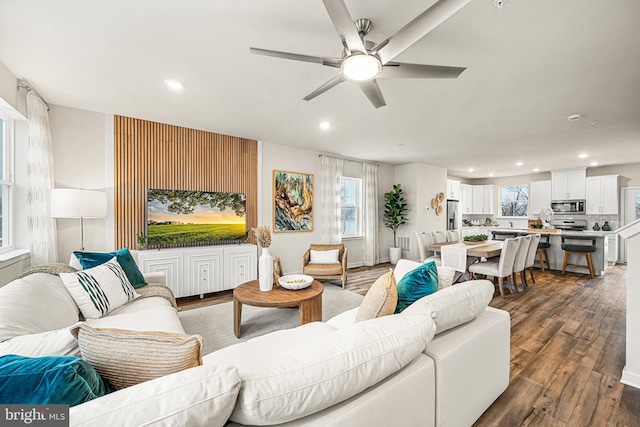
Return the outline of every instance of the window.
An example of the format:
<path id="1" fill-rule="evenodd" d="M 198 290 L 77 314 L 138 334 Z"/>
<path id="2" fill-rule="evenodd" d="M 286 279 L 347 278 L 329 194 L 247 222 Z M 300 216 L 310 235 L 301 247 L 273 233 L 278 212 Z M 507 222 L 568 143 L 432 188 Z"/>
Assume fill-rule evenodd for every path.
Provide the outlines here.
<path id="1" fill-rule="evenodd" d="M 501 203 L 501 216 L 506 217 L 527 217 L 528 213 L 528 201 L 529 189 L 528 185 L 517 185 L 513 186 L 500 187 Z"/>
<path id="2" fill-rule="evenodd" d="M 13 120 L 0 111 L 0 251 L 8 248 L 12 246 L 11 235 L 11 223 L 12 201 L 11 195 L 13 159 L 11 150 L 13 138 Z"/>
<path id="3" fill-rule="evenodd" d="M 351 178 L 341 177 L 341 190 L 340 194 L 341 202 L 341 234 L 343 237 L 356 236 L 360 236 L 361 212 L 361 200 L 360 196 L 361 180 L 356 178 Z"/>

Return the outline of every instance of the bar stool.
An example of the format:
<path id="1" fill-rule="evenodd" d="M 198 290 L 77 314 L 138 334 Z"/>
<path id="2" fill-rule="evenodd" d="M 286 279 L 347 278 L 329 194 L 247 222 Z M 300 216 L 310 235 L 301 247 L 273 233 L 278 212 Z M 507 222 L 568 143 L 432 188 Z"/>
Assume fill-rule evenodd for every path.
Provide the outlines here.
<path id="1" fill-rule="evenodd" d="M 561 249 L 565 250 L 565 254 L 562 272 L 563 276 L 565 273 L 566 266 L 572 266 L 582 268 L 588 268 L 590 273 L 591 278 L 595 278 L 593 267 L 591 253 L 596 251 L 596 238 L 592 236 L 573 236 L 575 235 L 568 236 L 562 235 Z M 585 255 L 587 261 L 587 265 L 573 264 L 568 263 L 569 254 L 581 255 Z M 568 240 L 579 241 L 584 242 L 589 240 L 591 244 L 569 243 L 564 242 Z"/>
<path id="2" fill-rule="evenodd" d="M 547 232 L 546 234 L 540 234 L 540 241 L 537 246 L 537 251 L 542 272 L 546 271 L 545 270 L 545 261 L 547 268 L 551 268 L 550 267 L 547 249 L 550 248 L 549 237 L 550 236 Z"/>

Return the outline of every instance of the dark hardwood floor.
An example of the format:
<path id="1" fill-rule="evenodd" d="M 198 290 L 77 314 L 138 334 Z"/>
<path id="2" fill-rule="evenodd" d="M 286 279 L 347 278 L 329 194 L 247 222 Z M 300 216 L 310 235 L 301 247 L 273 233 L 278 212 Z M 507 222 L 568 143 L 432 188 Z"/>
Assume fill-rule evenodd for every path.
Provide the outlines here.
<path id="1" fill-rule="evenodd" d="M 605 276 L 592 279 L 587 275 L 572 273 L 562 276 L 560 272 L 535 270 L 536 283 L 523 292 L 512 294 L 503 300 L 497 292 L 490 305 L 508 311 L 511 316 L 511 374 L 509 387 L 474 425 L 477 426 L 621 426 L 640 427 L 640 390 L 619 383 L 625 360 L 626 265 L 617 265 L 609 268 Z M 392 264 L 383 264 L 373 267 L 361 267 L 349 270 L 348 290 L 364 295 L 375 280 L 390 268 Z M 178 304 L 181 310 L 230 301 L 232 292 L 228 291 L 198 299 L 181 299 Z"/>

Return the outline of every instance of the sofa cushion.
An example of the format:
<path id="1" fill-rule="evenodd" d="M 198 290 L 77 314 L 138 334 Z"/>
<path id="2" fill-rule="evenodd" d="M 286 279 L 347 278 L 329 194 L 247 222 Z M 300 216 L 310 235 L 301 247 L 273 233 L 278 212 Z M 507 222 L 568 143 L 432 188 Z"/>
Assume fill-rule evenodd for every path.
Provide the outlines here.
<path id="1" fill-rule="evenodd" d="M 278 345 L 270 345 L 269 334 L 258 340 L 253 340 L 223 349 L 206 356 L 205 363 L 232 363 L 239 369 L 242 385 L 235 408 L 229 419 L 234 422 L 250 425 L 277 424 L 297 419 L 322 410 L 349 398 L 374 385 L 405 366 L 419 355 L 433 336 L 436 327 L 428 316 L 419 315 L 387 316 L 353 324 L 349 327 L 331 332 L 331 327 L 327 325 L 322 326 L 322 333 L 316 333 L 313 340 L 306 340 L 304 346 L 298 343 L 294 338 L 315 327 L 313 323 L 301 326 L 291 333 L 288 340 L 278 339 Z"/>
<path id="2" fill-rule="evenodd" d="M 95 329 L 82 322 L 70 331 L 77 337 L 82 357 L 92 364 L 96 369 L 114 388 L 119 389 L 194 367 L 202 365 L 202 355 L 203 341 L 202 336 L 148 331 L 136 331 L 117 329 Z"/>
<path id="3" fill-rule="evenodd" d="M 200 366 L 120 390 L 70 409 L 70 418 L 73 426 L 178 426 L 201 427 L 219 427 L 224 426 L 235 404 L 240 386 L 240 380 L 237 369 L 231 366 L 217 366 Z"/>
<path id="4" fill-rule="evenodd" d="M 398 302 L 395 312 L 400 313 L 414 302 L 419 299 L 427 295 L 434 293 L 438 288 L 438 283 L 437 268 L 434 262 L 428 262 L 410 271 L 404 275 L 397 285 L 398 291 Z"/>
<path id="5" fill-rule="evenodd" d="M 102 317 L 112 310 L 133 300 L 139 296 L 131 285 L 115 257 L 107 262 L 96 267 L 74 273 L 61 273 L 60 277 L 83 314 L 85 318 L 89 319 Z"/>
<path id="6" fill-rule="evenodd" d="M 73 406 L 107 394 L 112 390 L 89 363 L 77 357 L 67 356 L 53 356 L 34 358 L 15 355 L 0 356 L 0 401 L 4 404 L 66 404 Z"/>
<path id="7" fill-rule="evenodd" d="M 310 250 L 310 257 L 309 264 L 334 264 L 339 263 L 339 249 L 334 249 L 332 250 Z"/>
<path id="8" fill-rule="evenodd" d="M 43 273 L 35 273 L 26 277 L 15 280 L 0 288 L 0 340 L 27 334 L 34 334 L 59 329 L 73 325 L 78 321 L 79 309 L 59 277 L 54 275 Z"/>
<path id="9" fill-rule="evenodd" d="M 143 275 L 140 271 L 128 248 L 125 247 L 117 251 L 109 252 L 83 252 L 77 251 L 72 254 L 78 259 L 83 270 L 89 269 L 105 263 L 115 257 L 125 273 L 129 281 L 134 288 L 142 287 L 147 284 Z"/>
<path id="10" fill-rule="evenodd" d="M 341 264 L 309 264 L 304 266 L 303 273 L 308 275 L 315 276 L 319 276 L 342 275 L 343 271 Z"/>
<path id="11" fill-rule="evenodd" d="M 178 334 L 184 334 L 184 330 L 176 311 L 173 307 L 163 305 L 148 308 L 136 311 L 115 314 L 114 312 L 107 316 L 97 319 L 87 319 L 84 323 L 94 328 L 100 328 L 123 329 L 135 331 L 151 331 L 164 332 Z M 158 300 L 167 301 L 159 298 L 153 298 Z M 127 306 L 138 301 L 127 304 Z"/>
<path id="12" fill-rule="evenodd" d="M 438 280 L 438 290 L 443 289 L 452 285 L 455 277 L 456 271 L 454 268 L 442 266 L 437 266 Z"/>
<path id="13" fill-rule="evenodd" d="M 55 356 L 80 356 L 80 352 L 77 341 L 70 332 L 70 326 L 57 330 L 19 336 L 0 342 L 0 355 L 6 355 L 11 354 L 32 357 Z"/>
<path id="14" fill-rule="evenodd" d="M 393 314 L 397 305 L 398 293 L 395 279 L 391 270 L 383 275 L 375 281 L 366 294 L 360 305 L 356 318 L 356 322 Z"/>
<path id="15" fill-rule="evenodd" d="M 487 280 L 473 280 L 452 286 L 425 297 L 415 302 L 402 313 L 415 314 L 421 313 L 430 315 L 434 321 L 437 327 L 436 333 L 438 334 L 473 319 L 486 308 L 493 296 L 495 289 L 493 284 Z"/>

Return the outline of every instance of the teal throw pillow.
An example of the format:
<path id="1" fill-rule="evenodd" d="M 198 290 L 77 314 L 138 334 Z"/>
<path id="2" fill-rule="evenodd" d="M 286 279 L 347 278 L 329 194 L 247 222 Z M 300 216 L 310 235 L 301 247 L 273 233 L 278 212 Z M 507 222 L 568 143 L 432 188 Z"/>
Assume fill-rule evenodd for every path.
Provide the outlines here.
<path id="1" fill-rule="evenodd" d="M 118 262 L 124 271 L 129 281 L 134 288 L 139 288 L 147 285 L 145 279 L 134 260 L 128 248 L 124 248 L 113 252 L 81 252 L 77 251 L 73 253 L 79 261 L 83 269 L 92 268 L 105 263 L 115 256 Z"/>
<path id="2" fill-rule="evenodd" d="M 15 355 L 0 356 L 0 403 L 5 404 L 66 404 L 74 406 L 107 394 L 113 391 L 112 387 L 102 379 L 93 366 L 83 359 L 73 356 L 51 356 L 35 358 Z"/>
<path id="3" fill-rule="evenodd" d="M 396 308 L 395 313 L 400 313 L 414 302 L 423 297 L 433 293 L 438 290 L 438 274 L 435 262 L 431 261 L 420 266 L 404 275 L 401 280 L 397 283 L 398 297 L 398 302 Z"/>

